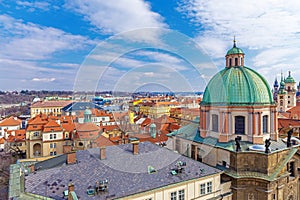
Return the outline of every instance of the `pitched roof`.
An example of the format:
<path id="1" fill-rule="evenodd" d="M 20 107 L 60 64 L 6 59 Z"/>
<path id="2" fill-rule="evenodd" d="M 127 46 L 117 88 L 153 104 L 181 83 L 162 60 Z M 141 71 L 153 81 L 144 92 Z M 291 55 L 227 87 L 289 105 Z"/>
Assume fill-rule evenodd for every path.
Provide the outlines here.
<path id="1" fill-rule="evenodd" d="M 25 142 L 26 138 L 26 132 L 23 128 L 22 130 L 16 130 L 8 131 L 9 135 L 10 134 L 7 139 L 7 142 Z M 12 132 L 14 132 L 14 135 L 12 135 Z"/>
<path id="2" fill-rule="evenodd" d="M 36 102 L 31 105 L 31 108 L 36 108 L 51 107 L 63 107 L 71 103 L 73 101 L 38 101 L 40 102 Z"/>
<path id="3" fill-rule="evenodd" d="M 22 121 L 12 116 L 10 117 L 5 119 L 0 122 L 0 126 L 16 126 L 21 125 Z"/>
<path id="4" fill-rule="evenodd" d="M 77 132 L 87 132 L 94 131 L 98 131 L 101 129 L 98 126 L 93 123 L 89 122 L 87 123 L 75 123 L 75 127 Z"/>
<path id="5" fill-rule="evenodd" d="M 98 147 L 108 146 L 112 146 L 115 144 L 112 142 L 107 138 L 101 135 L 99 135 L 99 137 L 94 140 L 93 141 L 94 145 L 93 143 L 93 148 Z"/>
<path id="6" fill-rule="evenodd" d="M 103 200 L 109 197 L 116 199 L 135 194 L 144 192 L 190 180 L 201 178 L 215 174 L 223 173 L 222 171 L 186 157 L 169 150 L 147 142 L 139 144 L 139 155 L 133 155 L 132 150 L 132 144 L 128 144 L 115 146 L 110 146 L 106 148 L 106 160 L 100 160 L 100 152 L 99 148 L 95 148 L 76 152 L 77 164 L 70 165 L 66 165 L 64 160 L 60 162 L 63 156 L 50 159 L 51 163 L 58 163 L 57 167 L 47 169 L 46 163 L 41 169 L 25 177 L 25 192 L 51 197 L 56 199 L 62 197 L 63 191 L 67 189 L 69 181 L 74 184 L 76 194 L 82 199 L 96 199 Z M 88 188 L 94 187 L 95 181 L 99 181 L 108 179 L 108 191 L 95 196 L 88 196 L 86 192 Z M 175 168 L 178 162 L 182 162 L 186 163 L 185 170 L 177 175 L 171 175 L 171 170 Z M 156 173 L 152 174 L 148 173 L 149 165 L 156 169 Z"/>
<path id="7" fill-rule="evenodd" d="M 5 140 L 4 138 L 0 138 L 0 144 L 4 144 Z"/>
<path id="8" fill-rule="evenodd" d="M 79 111 L 83 111 L 87 109 L 91 109 L 95 108 L 98 109 L 102 109 L 101 106 L 98 105 L 94 103 L 90 102 L 73 102 L 66 105 L 61 109 L 65 112 Z"/>

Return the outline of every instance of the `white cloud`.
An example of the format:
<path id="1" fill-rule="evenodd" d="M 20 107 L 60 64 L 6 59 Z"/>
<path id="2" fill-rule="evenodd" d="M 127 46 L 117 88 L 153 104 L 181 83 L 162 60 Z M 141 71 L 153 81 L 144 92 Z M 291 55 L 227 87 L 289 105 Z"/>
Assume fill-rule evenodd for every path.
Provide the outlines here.
<path id="1" fill-rule="evenodd" d="M 56 80 L 56 78 L 33 78 L 32 81 L 39 82 L 52 82 Z"/>
<path id="2" fill-rule="evenodd" d="M 50 3 L 49 3 L 45 1 L 36 1 L 32 2 L 26 1 L 16 1 L 16 4 L 20 7 L 24 7 L 28 9 L 28 11 L 32 12 L 36 10 L 36 9 L 45 10 L 49 10 L 50 5 L 51 7 Z"/>
<path id="3" fill-rule="evenodd" d="M 151 11 L 151 7 L 150 4 L 142 0 L 116 0 L 104 1 L 92 0 L 88 1 L 80 0 L 71 0 L 67 2 L 66 6 L 84 15 L 87 20 L 88 20 L 100 30 L 105 33 L 117 33 L 131 30 L 139 28 L 150 27 L 165 27 L 162 17 L 158 14 Z"/>
<path id="4" fill-rule="evenodd" d="M 145 28 L 165 28 L 168 26 L 163 22 L 163 18 L 158 13 L 151 11 L 151 7 L 149 3 L 148 3 L 143 0 L 111 0 L 107 1 L 91 0 L 87 1 L 83 0 L 68 0 L 64 6 L 79 13 L 83 15 L 85 19 L 97 28 L 101 33 L 108 34 L 116 34 L 129 31 L 127 34 L 122 34 L 122 37 L 126 36 L 131 39 L 141 41 L 147 42 L 152 41 L 157 41 L 160 33 L 159 29 L 153 30 L 146 29 L 143 34 L 135 34 L 133 30 Z"/>
<path id="5" fill-rule="evenodd" d="M 144 74 L 143 72 L 144 76 L 153 77 L 154 76 L 154 72 L 144 72 Z"/>
<path id="6" fill-rule="evenodd" d="M 177 10 L 187 16 L 194 25 L 199 25 L 199 35 L 197 35 L 197 40 L 202 47 L 215 59 L 224 58 L 226 52 L 232 45 L 233 36 L 236 35 L 237 41 L 237 45 L 243 49 L 246 53 L 249 52 L 253 53 L 246 55 L 246 64 L 249 65 L 265 75 L 268 80 L 274 80 L 274 76 L 282 71 L 285 72 L 291 69 L 296 70 L 294 66 L 298 63 L 300 40 L 299 33 L 300 35 L 300 2 L 295 0 L 288 1 L 282 0 L 275 1 L 271 0 L 260 1 L 258 0 L 249 1 L 229 0 L 225 1 L 213 0 L 208 1 L 204 0 L 182 0 Z M 300 76 L 295 73 L 294 77 L 299 80 Z M 222 67 L 225 62 L 223 61 Z"/>
<path id="7" fill-rule="evenodd" d="M 51 57 L 53 53 L 65 50 L 75 50 L 84 48 L 87 45 L 91 43 L 88 39 L 82 36 L 78 35 L 73 35 L 65 32 L 56 28 L 40 26 L 32 23 L 25 23 L 20 20 L 17 20 L 9 16 L 5 15 L 0 15 L 0 24 L 1 32 L 5 34 L 5 37 L 0 40 L 0 43 L 2 47 L 0 50 L 0 57 L 25 60 L 39 60 L 49 58 Z"/>

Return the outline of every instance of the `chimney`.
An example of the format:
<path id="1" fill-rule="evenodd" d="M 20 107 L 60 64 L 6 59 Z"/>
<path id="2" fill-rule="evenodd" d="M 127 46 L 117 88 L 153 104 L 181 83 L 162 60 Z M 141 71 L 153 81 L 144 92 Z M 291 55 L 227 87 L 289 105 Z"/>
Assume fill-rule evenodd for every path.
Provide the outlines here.
<path id="1" fill-rule="evenodd" d="M 100 160 L 105 160 L 106 158 L 106 147 L 104 146 L 102 147 L 100 147 Z"/>
<path id="2" fill-rule="evenodd" d="M 68 153 L 72 151 L 72 146 L 67 144 L 63 145 L 63 152 L 64 154 Z"/>
<path id="3" fill-rule="evenodd" d="M 34 172 L 35 171 L 35 167 L 34 164 L 29 166 L 30 172 Z"/>
<path id="4" fill-rule="evenodd" d="M 138 149 L 139 141 L 134 141 L 133 143 L 132 141 L 133 149 L 133 154 L 136 155 L 138 154 Z"/>
<path id="5" fill-rule="evenodd" d="M 123 141 L 122 140 L 121 138 L 119 141 L 118 139 L 118 144 L 121 145 Z"/>
<path id="6" fill-rule="evenodd" d="M 76 159 L 76 152 L 74 151 L 72 152 L 67 153 L 67 164 L 75 164 L 77 160 Z"/>
<path id="7" fill-rule="evenodd" d="M 74 184 L 73 183 L 69 183 L 68 186 L 68 200 L 73 200 L 73 198 L 71 194 L 71 192 L 74 192 Z"/>

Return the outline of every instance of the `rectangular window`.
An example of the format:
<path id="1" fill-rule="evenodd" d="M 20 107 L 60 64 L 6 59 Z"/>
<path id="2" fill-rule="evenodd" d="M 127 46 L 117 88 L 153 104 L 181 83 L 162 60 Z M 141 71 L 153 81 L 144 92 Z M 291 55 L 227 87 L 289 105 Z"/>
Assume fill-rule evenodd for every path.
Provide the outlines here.
<path id="1" fill-rule="evenodd" d="M 53 144 L 51 142 L 50 144 L 50 148 L 53 148 Z"/>
<path id="2" fill-rule="evenodd" d="M 50 156 L 53 156 L 53 152 L 50 152 Z"/>
<path id="3" fill-rule="evenodd" d="M 212 193 L 212 182 L 208 182 L 207 185 L 207 193 Z"/>
<path id="4" fill-rule="evenodd" d="M 56 148 L 56 143 L 54 143 L 53 146 L 53 148 Z"/>
<path id="5" fill-rule="evenodd" d="M 55 150 L 53 153 L 53 155 L 56 155 L 57 154 Z"/>
<path id="6" fill-rule="evenodd" d="M 218 119 L 218 115 L 214 114 L 212 114 L 212 131 L 217 132 L 218 132 L 218 125 L 219 127 Z"/>
<path id="7" fill-rule="evenodd" d="M 264 115 L 266 116 L 263 116 L 263 133 L 268 133 L 268 115 Z"/>
<path id="8" fill-rule="evenodd" d="M 175 191 L 176 192 L 171 192 L 170 199 L 171 200 L 177 200 L 177 192 Z"/>
<path id="9" fill-rule="evenodd" d="M 53 139 L 53 134 L 50 134 L 50 139 Z"/>
<path id="10" fill-rule="evenodd" d="M 52 134 L 54 135 L 54 139 L 56 139 L 56 134 Z"/>
<path id="11" fill-rule="evenodd" d="M 206 193 L 205 190 L 205 184 L 206 183 L 200 185 L 200 195 L 204 195 Z"/>
<path id="12" fill-rule="evenodd" d="M 39 132 L 34 132 L 34 136 L 36 137 L 39 136 Z"/>
<path id="13" fill-rule="evenodd" d="M 178 193 L 178 199 L 180 200 L 184 200 L 185 198 L 185 193 L 184 195 L 185 191 L 183 190 L 179 190 Z"/>
<path id="14" fill-rule="evenodd" d="M 235 134 L 245 134 L 245 117 L 243 116 L 235 116 Z"/>

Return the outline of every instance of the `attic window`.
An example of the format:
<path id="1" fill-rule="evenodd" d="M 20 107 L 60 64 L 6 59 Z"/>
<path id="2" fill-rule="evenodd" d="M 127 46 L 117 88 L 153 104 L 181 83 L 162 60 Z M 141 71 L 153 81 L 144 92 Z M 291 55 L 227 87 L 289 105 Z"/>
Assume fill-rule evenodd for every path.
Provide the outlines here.
<path id="1" fill-rule="evenodd" d="M 150 166 L 148 166 L 148 174 L 152 174 L 157 172 L 157 171 L 154 167 Z"/>

